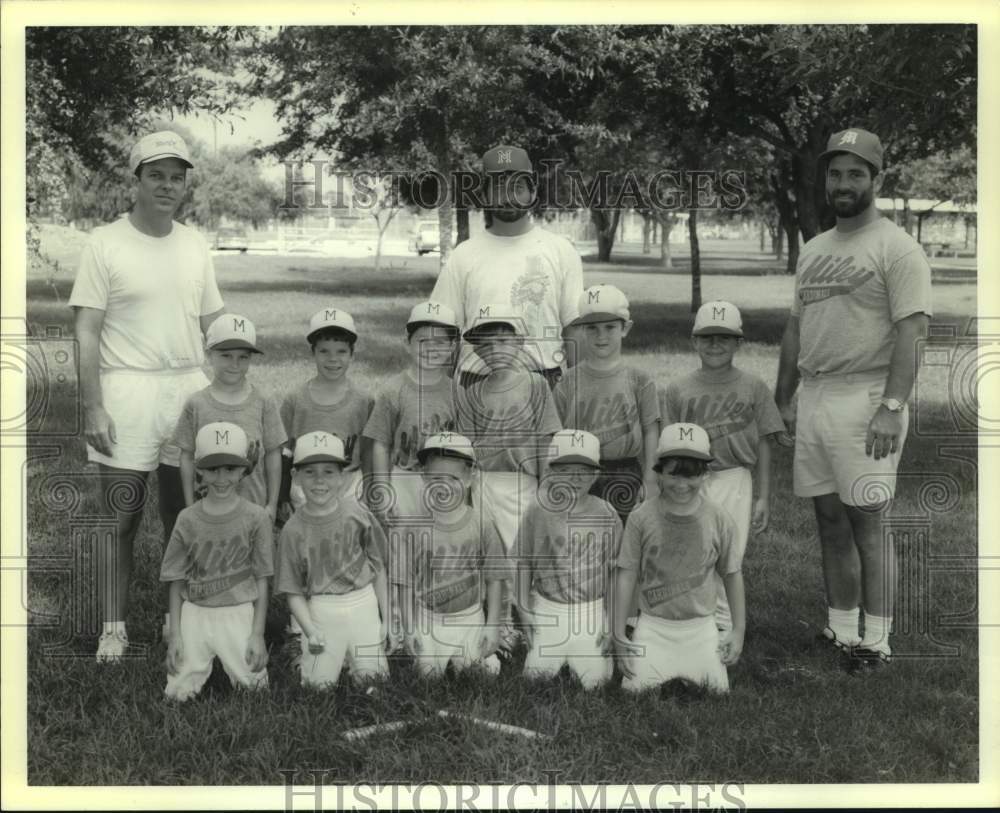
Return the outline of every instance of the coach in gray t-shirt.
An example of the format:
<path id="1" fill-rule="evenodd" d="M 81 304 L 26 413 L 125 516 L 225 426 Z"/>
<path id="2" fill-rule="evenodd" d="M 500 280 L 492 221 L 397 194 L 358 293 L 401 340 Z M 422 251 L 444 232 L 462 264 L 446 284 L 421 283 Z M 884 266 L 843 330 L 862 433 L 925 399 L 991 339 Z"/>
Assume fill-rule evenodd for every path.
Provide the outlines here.
<path id="1" fill-rule="evenodd" d="M 837 213 L 837 226 L 806 243 L 798 263 L 795 294 L 783 340 L 775 400 L 789 428 L 795 427 L 794 489 L 797 496 L 812 497 L 819 530 L 829 618 L 820 638 L 850 653 L 844 664 L 852 671 L 872 669 L 889 662 L 895 568 L 891 537 L 883 534 L 883 515 L 894 495 L 896 472 L 908 425 L 907 401 L 915 378 L 917 340 L 926 334 L 931 308 L 931 269 L 917 241 L 879 214 L 873 202 L 882 181 L 882 145 L 875 134 L 855 128 L 834 134 L 820 160 L 824 169 L 827 199 Z M 790 403 L 800 377 L 803 382 L 796 415 Z M 863 633 L 859 628 L 864 607 Z"/>

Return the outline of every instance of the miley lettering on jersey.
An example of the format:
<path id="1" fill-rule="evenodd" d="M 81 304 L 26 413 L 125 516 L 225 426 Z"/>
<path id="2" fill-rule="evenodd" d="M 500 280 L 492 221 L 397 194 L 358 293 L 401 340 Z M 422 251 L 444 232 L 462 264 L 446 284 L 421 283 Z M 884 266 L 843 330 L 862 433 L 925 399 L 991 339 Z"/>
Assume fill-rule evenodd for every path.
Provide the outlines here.
<path id="1" fill-rule="evenodd" d="M 833 297 L 850 294 L 875 276 L 874 271 L 857 266 L 854 256 L 839 257 L 831 254 L 813 256 L 804 267 L 800 276 L 798 294 L 800 304 L 804 306 Z"/>

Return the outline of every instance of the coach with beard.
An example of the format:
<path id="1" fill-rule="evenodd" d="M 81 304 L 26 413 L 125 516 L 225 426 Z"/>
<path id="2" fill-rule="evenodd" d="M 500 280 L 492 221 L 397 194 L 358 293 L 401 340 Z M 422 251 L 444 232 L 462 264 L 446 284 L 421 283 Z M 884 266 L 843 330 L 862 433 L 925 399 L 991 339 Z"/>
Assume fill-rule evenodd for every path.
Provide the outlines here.
<path id="1" fill-rule="evenodd" d="M 876 210 L 875 199 L 882 183 L 883 147 L 877 135 L 855 127 L 832 135 L 820 160 L 827 198 L 836 215 L 836 225 L 805 244 L 798 264 L 795 293 L 782 344 L 775 400 L 789 428 L 795 427 L 794 488 L 796 496 L 812 498 L 819 532 L 829 620 L 818 639 L 845 652 L 848 671 L 869 671 L 889 663 L 895 569 L 892 537 L 884 527 L 908 424 L 907 401 L 915 379 L 917 340 L 926 335 L 931 311 L 931 271 L 919 243 Z M 802 388 L 795 415 L 790 402 L 801 376 Z"/>
<path id="2" fill-rule="evenodd" d="M 483 155 L 484 197 L 489 224 L 485 232 L 470 238 L 456 247 L 435 285 L 430 298 L 453 308 L 467 329 L 475 322 L 480 307 L 491 303 L 508 304 L 523 317 L 527 333 L 526 348 L 530 350 L 532 362 L 552 387 L 560 379 L 562 362 L 570 366 L 576 362 L 573 342 L 563 342 L 563 327 L 576 317 L 579 297 L 583 290 L 581 261 L 577 251 L 567 239 L 535 225 L 531 216 L 536 186 L 531 162 L 526 151 L 515 146 L 499 145 Z M 459 363 L 461 383 L 467 386 L 482 377 L 477 371 L 477 356 L 465 345 Z"/>

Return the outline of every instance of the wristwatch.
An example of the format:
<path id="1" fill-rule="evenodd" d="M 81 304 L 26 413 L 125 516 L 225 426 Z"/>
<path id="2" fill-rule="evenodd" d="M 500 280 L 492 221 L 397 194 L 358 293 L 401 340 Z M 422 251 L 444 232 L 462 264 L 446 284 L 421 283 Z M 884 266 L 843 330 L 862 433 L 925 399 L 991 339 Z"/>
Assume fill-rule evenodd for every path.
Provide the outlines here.
<path id="1" fill-rule="evenodd" d="M 881 405 L 891 412 L 896 413 L 901 412 L 904 406 L 904 402 L 894 398 L 885 398 L 884 396 L 881 400 Z"/>

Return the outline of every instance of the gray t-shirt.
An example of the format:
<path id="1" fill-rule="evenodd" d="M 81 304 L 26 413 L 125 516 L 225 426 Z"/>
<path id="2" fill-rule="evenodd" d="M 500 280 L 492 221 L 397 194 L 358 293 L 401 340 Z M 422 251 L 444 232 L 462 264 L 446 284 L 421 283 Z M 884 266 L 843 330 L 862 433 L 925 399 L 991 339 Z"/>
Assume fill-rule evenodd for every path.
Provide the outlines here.
<path id="1" fill-rule="evenodd" d="M 594 370 L 584 363 L 568 369 L 553 391 L 554 400 L 564 427 L 587 431 L 597 436 L 601 446 L 600 454 L 602 460 L 641 458 L 643 453 L 643 429 L 659 420 L 660 414 L 654 381 L 644 372 L 622 365 L 612 371 Z"/>
<path id="2" fill-rule="evenodd" d="M 317 402 L 311 392 L 308 381 L 287 396 L 281 407 L 280 414 L 293 448 L 295 439 L 309 432 L 322 431 L 337 435 L 344 442 L 345 454 L 350 463 L 344 470 L 351 471 L 360 468 L 360 447 L 357 441 L 363 430 L 372 410 L 373 398 L 350 385 L 344 397 L 336 404 L 327 405 Z"/>
<path id="3" fill-rule="evenodd" d="M 753 468 L 757 463 L 759 438 L 785 429 L 769 388 L 757 377 L 733 367 L 728 376 L 717 381 L 698 369 L 670 383 L 664 391 L 662 409 L 664 423 L 689 422 L 697 424 L 706 430 L 711 442 L 711 452 L 714 459 L 708 466 L 714 471 L 738 467 Z"/>
<path id="4" fill-rule="evenodd" d="M 206 424 L 217 422 L 229 422 L 240 426 L 246 433 L 249 445 L 248 453 L 251 469 L 240 482 L 238 489 L 239 494 L 257 505 L 267 506 L 267 488 L 264 455 L 284 443 L 287 438 L 277 405 L 251 385 L 251 391 L 246 400 L 239 404 L 226 404 L 213 397 L 209 386 L 189 396 L 176 426 L 173 442 L 182 450 L 194 452 L 197 433 Z"/>
<path id="5" fill-rule="evenodd" d="M 376 398 L 374 407 L 363 430 L 363 436 L 380 442 L 390 450 L 390 467 L 411 470 L 418 469 L 417 453 L 429 435 L 455 430 L 454 385 L 451 379 L 444 377 L 433 385 L 421 386 L 405 371 L 388 380 L 386 385 Z"/>
<path id="6" fill-rule="evenodd" d="M 803 375 L 856 373 L 888 368 L 895 337 L 894 323 L 919 311 L 931 315 L 931 269 L 919 244 L 891 221 L 880 218 L 852 233 L 841 233 L 835 228 L 816 236 L 803 247 L 798 263 L 795 293 L 790 312 L 800 319 L 800 347 L 798 366 Z"/>

